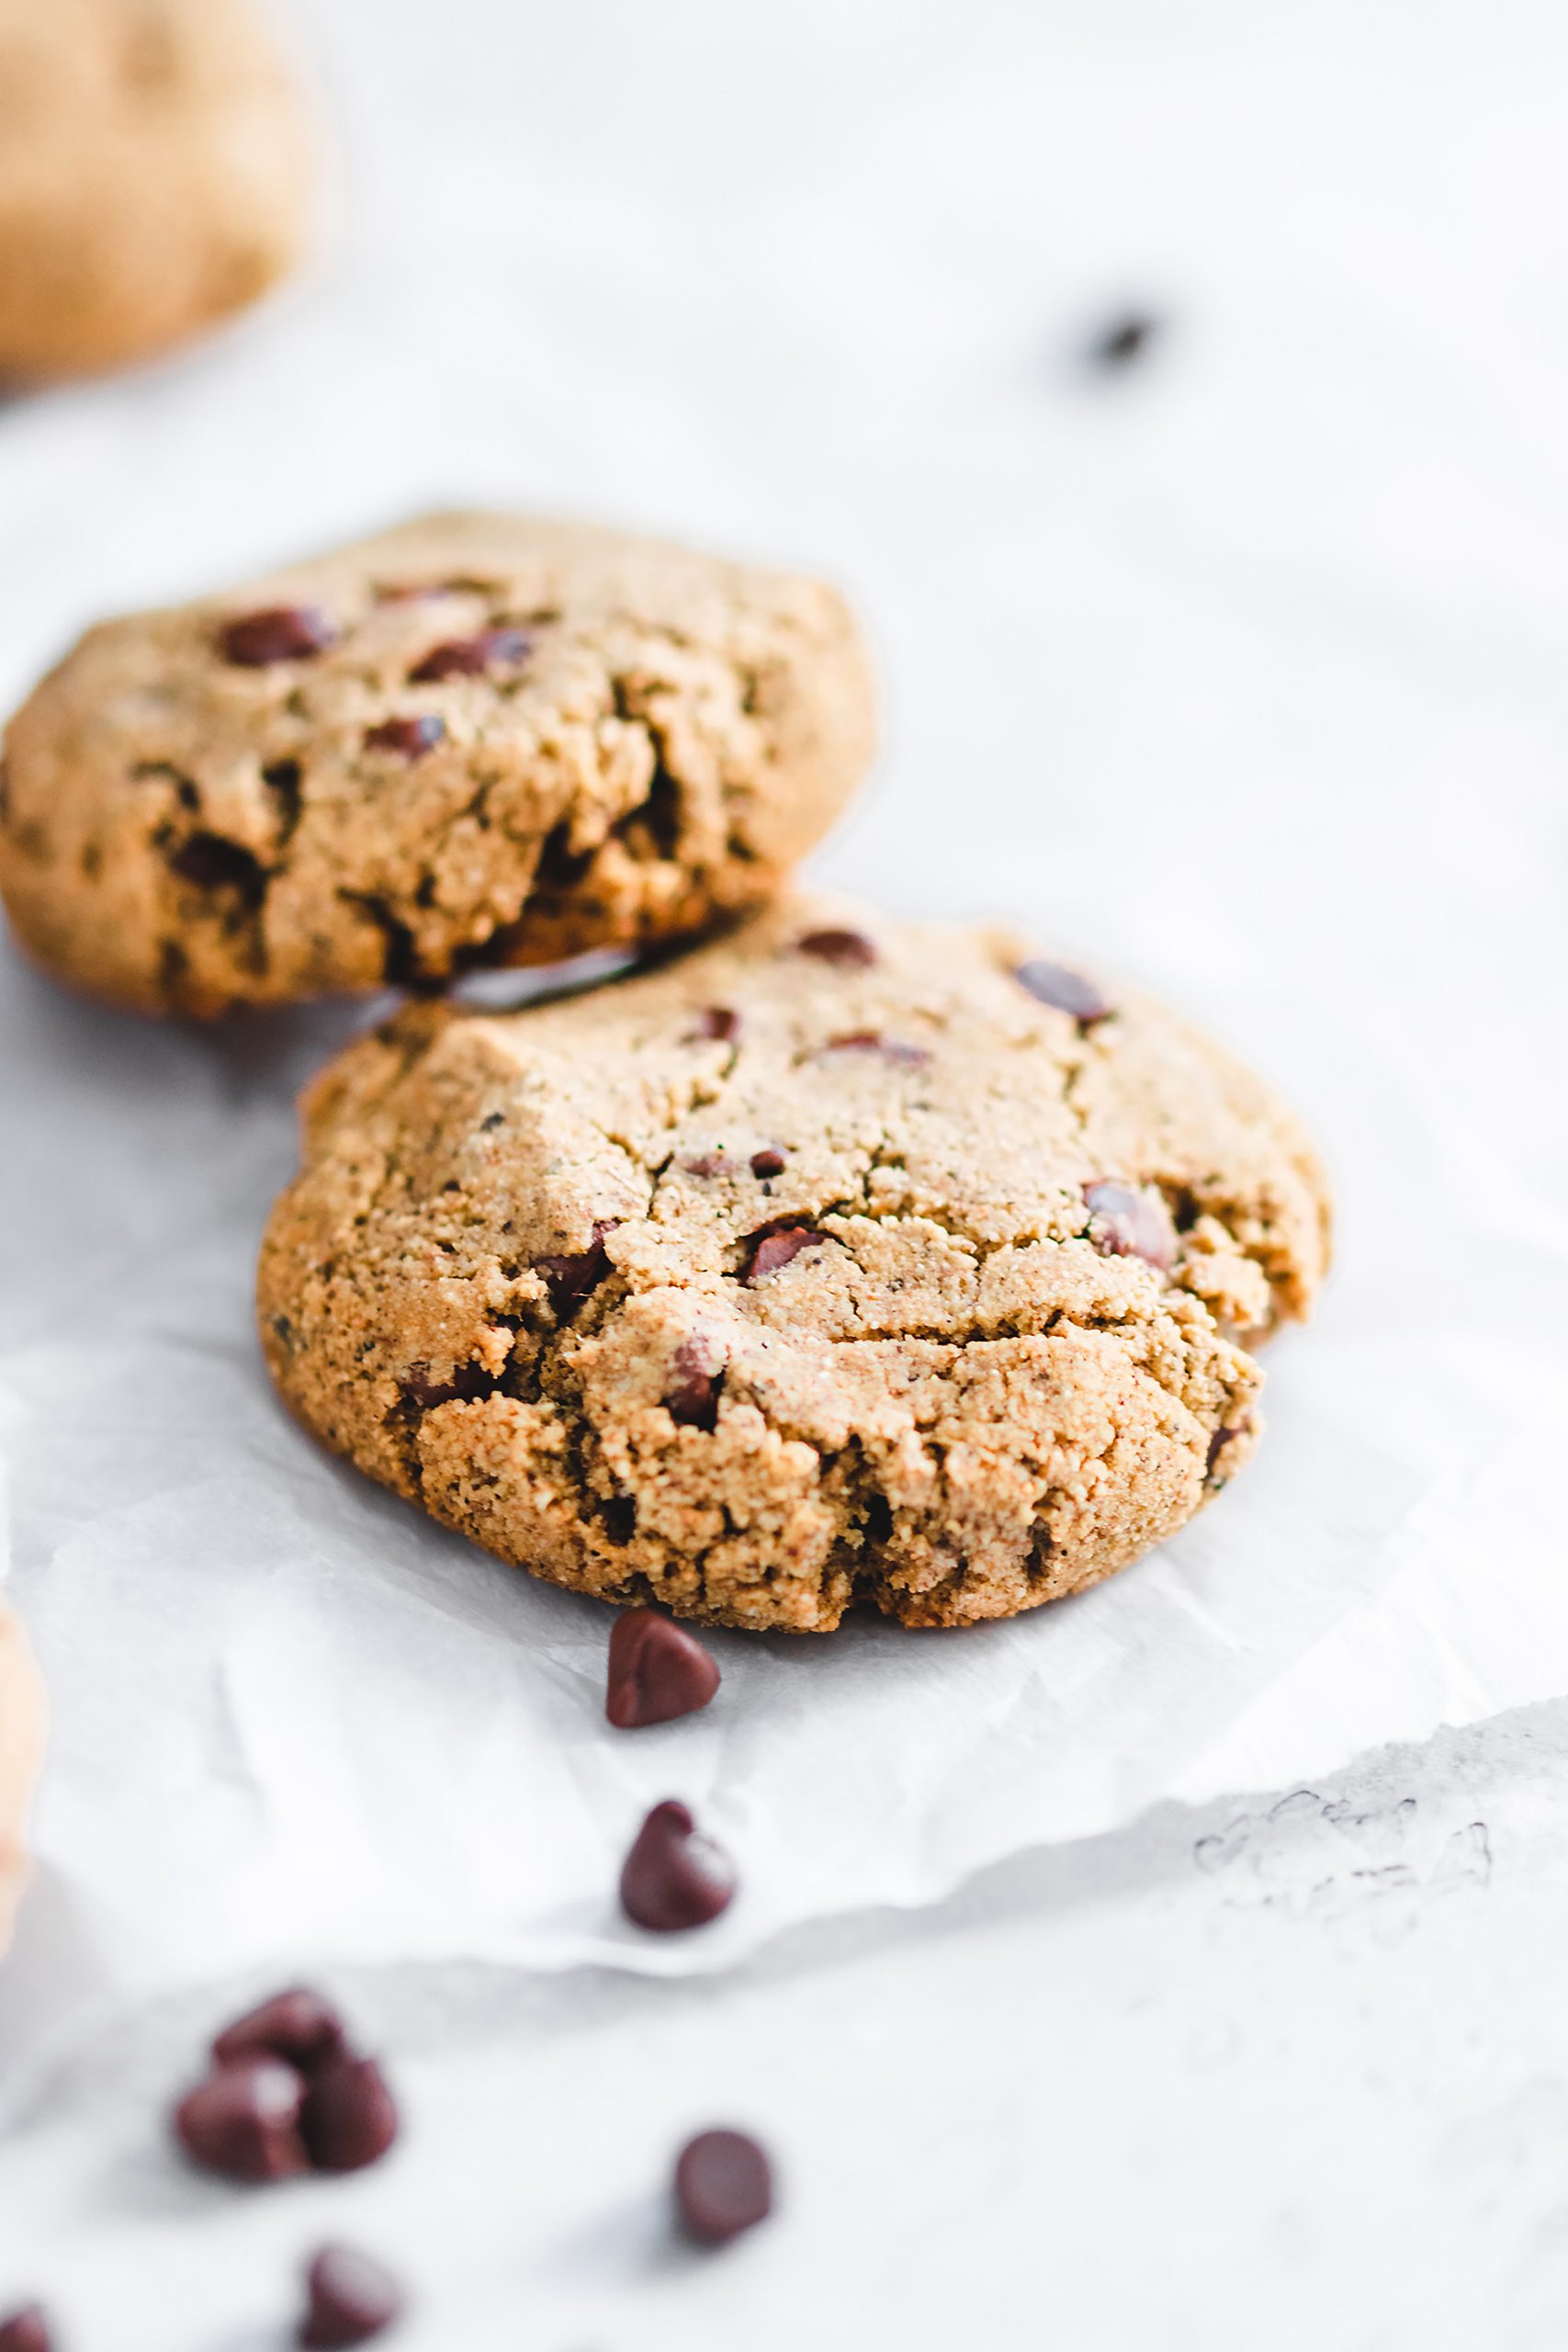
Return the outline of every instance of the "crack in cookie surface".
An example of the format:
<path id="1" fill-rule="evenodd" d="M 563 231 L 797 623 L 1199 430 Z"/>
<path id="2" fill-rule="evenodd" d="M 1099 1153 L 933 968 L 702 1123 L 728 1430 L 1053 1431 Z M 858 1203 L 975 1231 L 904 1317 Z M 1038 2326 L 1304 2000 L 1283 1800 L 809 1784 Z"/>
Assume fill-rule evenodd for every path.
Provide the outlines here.
<path id="1" fill-rule="evenodd" d="M 325 1440 L 490 1549 L 568 1586 L 737 1625 L 825 1630 L 859 1597 L 914 1624 L 1009 1614 L 1100 1579 L 1168 1534 L 1243 1466 L 1258 1433 L 1258 1366 L 1242 1339 L 1308 1311 L 1327 1256 L 1326 1194 L 1312 1151 L 1288 1111 L 1224 1052 L 1149 1001 L 1128 994 L 1088 1029 L 1017 982 L 1031 944 L 1001 930 L 926 931 L 814 899 L 784 902 L 710 947 L 592 994 L 505 1016 L 418 1007 L 348 1050 L 310 1092 L 304 1170 L 274 1212 L 261 1261 L 262 1340 L 284 1396 Z M 918 1040 L 919 1057 L 831 1046 L 847 1034 Z M 868 952 L 802 952 L 801 941 L 851 932 Z"/>

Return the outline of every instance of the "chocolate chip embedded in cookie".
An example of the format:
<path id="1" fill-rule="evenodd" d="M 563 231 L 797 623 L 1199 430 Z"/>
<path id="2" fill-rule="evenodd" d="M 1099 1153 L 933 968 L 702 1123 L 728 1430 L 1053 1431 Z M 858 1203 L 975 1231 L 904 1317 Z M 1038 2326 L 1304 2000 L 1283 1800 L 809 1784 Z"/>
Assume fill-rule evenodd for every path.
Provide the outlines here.
<path id="1" fill-rule="evenodd" d="M 818 901 L 785 900 L 716 944 L 602 991 L 502 1016 L 420 1006 L 341 1056 L 308 1096 L 304 1169 L 271 1216 L 259 1271 L 263 1346 L 293 1411 L 340 1453 L 502 1557 L 607 1600 L 743 1627 L 829 1629 L 856 1595 L 914 1625 L 1004 1616 L 1097 1581 L 1178 1528 L 1245 1464 L 1258 1433 L 1258 1367 L 1244 1339 L 1309 1313 L 1327 1257 L 1324 1176 L 1292 1114 L 1229 1055 L 1147 998 L 1040 989 L 1032 948 L 1005 930 L 920 928 Z M 859 942 L 853 952 L 804 950 L 810 939 Z"/>
<path id="2" fill-rule="evenodd" d="M 254 301 L 295 265 L 304 243 L 319 176 L 303 101 L 253 0 L 0 0 L 0 380 L 41 380 L 95 372 L 161 352 Z"/>
<path id="3" fill-rule="evenodd" d="M 418 522 L 226 596 L 97 627 L 37 689 L 8 729 L 0 835 L 0 888 L 19 944 L 41 967 L 86 992 L 132 1008 L 212 1015 L 227 1007 L 443 980 L 475 963 L 524 964 L 671 938 L 766 899 L 836 817 L 865 769 L 872 742 L 872 688 L 861 638 L 841 599 L 826 584 L 584 526 L 466 514 Z M 692 1033 L 737 1044 L 735 1007 L 693 1004 Z M 865 946 L 829 931 L 801 950 L 830 967 Z"/>

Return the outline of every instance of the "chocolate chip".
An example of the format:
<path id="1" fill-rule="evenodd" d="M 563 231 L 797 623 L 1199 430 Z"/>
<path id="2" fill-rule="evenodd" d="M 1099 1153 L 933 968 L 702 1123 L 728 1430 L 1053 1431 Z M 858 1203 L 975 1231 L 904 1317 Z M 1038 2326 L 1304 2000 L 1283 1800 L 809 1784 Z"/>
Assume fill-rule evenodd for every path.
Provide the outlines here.
<path id="1" fill-rule="evenodd" d="M 737 1164 L 724 1152 L 699 1155 L 682 1163 L 685 1172 L 705 1179 L 718 1178 L 737 1173 Z"/>
<path id="2" fill-rule="evenodd" d="M 1086 1187 L 1083 1198 L 1093 1215 L 1089 1236 L 1104 1255 L 1137 1255 L 1161 1272 L 1168 1272 L 1175 1261 L 1178 1247 L 1176 1232 L 1165 1203 L 1155 1194 L 1104 1181 Z"/>
<path id="3" fill-rule="evenodd" d="M 446 734 L 445 720 L 435 713 L 390 718 L 367 729 L 362 741 L 366 750 L 386 752 L 400 757 L 411 763 L 416 762 L 437 744 Z"/>
<path id="4" fill-rule="evenodd" d="M 506 1115 L 504 1112 L 498 1110 L 487 1114 L 479 1124 L 481 1131 L 491 1131 L 504 1124 Z"/>
<path id="5" fill-rule="evenodd" d="M 1017 967 L 1014 977 L 1029 993 L 1041 1002 L 1071 1014 L 1084 1028 L 1110 1015 L 1113 1009 L 1092 980 L 1068 968 L 1044 959 L 1032 959 Z"/>
<path id="6" fill-rule="evenodd" d="M 13 2311 L 0 2320 L 0 2352 L 52 2352 L 53 2337 L 47 2315 L 42 2306 L 35 2302 Z"/>
<path id="7" fill-rule="evenodd" d="M 550 1300 L 558 1316 L 566 1318 L 612 1272 L 611 1261 L 603 1242 L 605 1236 L 615 1229 L 619 1220 L 595 1221 L 591 1247 L 583 1252 L 540 1256 L 531 1261 L 532 1269 L 543 1275 Z"/>
<path id="8" fill-rule="evenodd" d="M 655 1932 L 682 1931 L 712 1921 L 728 1906 L 735 1891 L 735 1874 L 728 1857 L 710 1840 L 696 1832 L 691 1810 L 678 1801 L 665 1801 L 650 1811 L 627 1855 L 620 1879 L 620 1900 L 625 1913 L 635 1924 Z"/>
<path id="9" fill-rule="evenodd" d="M 335 642 L 338 632 L 329 616 L 314 606 L 280 606 L 263 609 L 231 619 L 220 631 L 219 645 L 225 660 L 237 666 L 257 667 L 315 658 Z"/>
<path id="10" fill-rule="evenodd" d="M 253 910 L 261 905 L 267 887 L 267 873 L 252 852 L 241 844 L 211 832 L 196 832 L 169 856 L 168 863 L 174 872 L 200 889 L 233 888 L 246 908 Z"/>
<path id="11" fill-rule="evenodd" d="M 716 1424 L 718 1391 L 722 1384 L 722 1367 L 710 1342 L 696 1335 L 682 1341 L 672 1356 L 671 1381 L 661 1398 L 666 1409 L 677 1422 L 712 1431 Z"/>
<path id="12" fill-rule="evenodd" d="M 311 2165 L 320 2171 L 344 2172 L 363 2168 L 381 2157 L 396 2140 L 399 2120 L 395 2102 L 377 2062 L 345 2053 L 322 2067 L 309 2083 L 299 2119 L 299 2131 Z"/>
<path id="13" fill-rule="evenodd" d="M 502 627 L 483 630 L 468 639 L 448 640 L 433 647 L 408 673 L 411 684 L 440 683 L 455 677 L 483 675 L 493 668 L 517 665 L 525 660 L 531 649 L 531 639 L 521 629 Z"/>
<path id="14" fill-rule="evenodd" d="M 291 829 L 298 820 L 302 796 L 303 772 L 299 761 L 285 758 L 264 766 L 262 772 L 262 783 L 278 800 L 286 828 Z"/>
<path id="15" fill-rule="evenodd" d="M 852 930 L 829 928 L 805 934 L 795 942 L 796 952 L 813 956 L 840 967 L 866 967 L 875 965 L 879 959 L 875 945 L 869 938 Z"/>
<path id="16" fill-rule="evenodd" d="M 597 1517 L 605 1540 L 617 1548 L 631 1543 L 637 1530 L 637 1505 L 634 1498 L 616 1494 L 603 1499 L 597 1504 Z"/>
<path id="17" fill-rule="evenodd" d="M 298 2333 L 298 2343 L 317 2352 L 333 2352 L 368 2341 L 400 2316 L 404 2304 L 401 2290 L 387 2271 L 370 2258 L 345 2247 L 334 2245 L 322 2248 L 310 2263 L 306 2275 L 308 2305 Z"/>
<path id="18" fill-rule="evenodd" d="M 1221 1428 L 1211 1436 L 1207 1451 L 1205 1478 L 1210 1479 L 1214 1478 L 1222 1453 L 1241 1432 L 1237 1429 Z"/>
<path id="19" fill-rule="evenodd" d="M 497 1375 L 479 1364 L 469 1363 L 455 1367 L 450 1378 L 444 1383 L 431 1380 L 429 1364 L 418 1363 L 411 1367 L 400 1386 L 404 1398 L 422 1411 L 453 1401 L 477 1401 L 493 1395 L 499 1383 Z"/>
<path id="20" fill-rule="evenodd" d="M 609 1645 L 606 1717 L 615 1727 L 627 1729 L 645 1727 L 682 1717 L 709 1704 L 720 1683 L 718 1665 L 694 1634 L 651 1609 L 637 1609 L 618 1616 L 612 1629 Z"/>
<path id="21" fill-rule="evenodd" d="M 1089 344 L 1087 356 L 1091 366 L 1105 371 L 1121 370 L 1142 357 L 1161 330 L 1161 321 L 1145 311 L 1130 310 L 1118 313 L 1105 322 Z"/>
<path id="22" fill-rule="evenodd" d="M 705 2245 L 721 2245 L 766 2219 L 773 2208 L 773 2187 L 770 2163 L 764 2151 L 751 2137 L 733 2130 L 715 2129 L 698 2134 L 682 2150 L 674 2172 L 674 2200 L 680 2222 L 686 2234 Z"/>
<path id="23" fill-rule="evenodd" d="M 828 1042 L 828 1050 L 837 1052 L 874 1053 L 891 1061 L 910 1067 L 923 1066 L 931 1060 L 927 1050 L 910 1044 L 889 1039 L 875 1031 L 857 1031 L 831 1036 Z"/>
<path id="24" fill-rule="evenodd" d="M 753 1176 L 761 1181 L 775 1177 L 783 1172 L 786 1164 L 785 1155 L 776 1148 L 770 1147 L 760 1149 L 751 1156 L 750 1165 Z"/>
<path id="25" fill-rule="evenodd" d="M 696 1039 L 735 1043 L 739 1041 L 743 1028 L 743 1016 L 735 1009 L 720 1006 L 711 1006 L 699 1010 L 692 1035 Z"/>
<path id="26" fill-rule="evenodd" d="M 271 2055 L 284 2060 L 307 2075 L 338 2055 L 344 2048 L 344 2030 L 337 2011 L 316 1992 L 301 1987 L 280 1992 L 240 2018 L 220 2033 L 212 2044 L 212 2055 L 220 2065 L 254 2056 Z"/>
<path id="27" fill-rule="evenodd" d="M 189 2156 L 203 2166 L 236 2180 L 259 2183 L 285 2178 L 307 2170 L 309 2160 L 299 2129 L 304 2085 L 295 2067 L 274 2056 L 257 2055 L 220 2065 L 178 2104 L 174 2120 L 175 2132 Z"/>
<path id="28" fill-rule="evenodd" d="M 823 1244 L 827 1238 L 807 1225 L 795 1223 L 762 1228 L 748 1238 L 744 1246 L 748 1253 L 738 1278 L 750 1286 L 788 1264 L 805 1250 Z"/>

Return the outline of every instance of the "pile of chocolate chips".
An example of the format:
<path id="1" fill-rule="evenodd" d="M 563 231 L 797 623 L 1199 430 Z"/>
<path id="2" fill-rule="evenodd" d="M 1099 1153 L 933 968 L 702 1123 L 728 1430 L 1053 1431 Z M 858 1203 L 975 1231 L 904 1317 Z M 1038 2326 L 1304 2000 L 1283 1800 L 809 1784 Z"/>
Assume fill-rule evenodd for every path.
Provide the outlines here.
<path id="1" fill-rule="evenodd" d="M 337 2009 L 308 1987 L 276 1993 L 223 2030 L 211 2044 L 209 2070 L 173 2110 L 174 2134 L 193 2162 L 234 2181 L 260 2185 L 309 2173 L 347 2173 L 375 2163 L 394 2143 L 400 2125 L 396 2103 L 378 2064 L 353 2047 Z M 668 1799 L 651 1808 L 628 1852 L 619 1883 L 622 1909 L 636 1926 L 659 1933 L 687 1931 L 718 1917 L 733 1898 L 737 1875 L 724 1849 L 699 1832 L 688 1806 Z M 634 1730 L 669 1722 L 706 1707 L 719 1688 L 719 1667 L 694 1634 L 649 1608 L 618 1616 L 609 1644 L 605 1713 L 616 1729 Z M 773 2206 L 772 2169 L 765 2151 L 744 2132 L 723 2127 L 697 2133 L 679 2153 L 671 2183 L 674 2221 L 687 2239 L 711 2248 L 726 2244 L 768 2217 Z M 404 2296 L 394 2279 L 371 2257 L 335 2244 L 318 2250 L 305 2268 L 305 2306 L 295 2340 L 309 2352 L 331 2352 L 368 2342 L 401 2315 Z M 57 2352 L 47 2313 L 35 2302 L 0 2318 L 0 2352 Z"/>
<path id="2" fill-rule="evenodd" d="M 276 1995 L 225 2029 L 212 2043 L 210 2070 L 175 2109 L 174 2127 L 180 2143 L 196 2163 L 235 2180 L 256 2183 L 278 2180 L 310 2171 L 338 2173 L 360 2169 L 384 2155 L 397 2136 L 399 2114 L 378 2062 L 353 2050 L 337 2012 L 316 1993 L 298 1987 Z"/>

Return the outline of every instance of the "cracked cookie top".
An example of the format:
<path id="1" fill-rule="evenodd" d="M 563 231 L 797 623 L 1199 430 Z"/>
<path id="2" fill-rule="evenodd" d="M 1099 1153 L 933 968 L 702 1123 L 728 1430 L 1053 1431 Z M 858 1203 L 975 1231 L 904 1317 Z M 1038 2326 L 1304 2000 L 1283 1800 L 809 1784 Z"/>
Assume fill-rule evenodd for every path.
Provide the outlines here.
<path id="1" fill-rule="evenodd" d="M 94 372 L 158 353 L 254 301 L 294 266 L 304 244 L 319 177 L 306 107 L 262 10 L 248 0 L 0 0 L 0 380 L 39 381 Z"/>
<path id="2" fill-rule="evenodd" d="M 1327 1208 L 1322 1170 L 1291 1114 L 1245 1068 L 1156 1004 L 1054 963 L 1010 930 L 916 927 L 837 902 L 794 898 L 680 961 L 585 995 L 502 1016 L 416 1006 L 339 1056 L 306 1097 L 304 1170 L 273 1211 L 260 1263 L 261 1336 L 272 1374 L 295 1413 L 335 1449 L 491 1550 L 564 1585 L 738 1626 L 829 1629 L 857 1594 L 910 1623 L 953 1623 L 1011 1613 L 1100 1578 L 1178 1527 L 1245 1462 L 1258 1433 L 1256 1341 L 1310 1309 L 1327 1256 Z"/>
<path id="3" fill-rule="evenodd" d="M 96 627 L 36 690 L 8 728 L 0 808 L 0 889 L 19 943 L 42 967 L 87 992 L 132 1008 L 213 1015 L 231 1006 L 439 981 L 474 963 L 525 964 L 673 937 L 765 899 L 831 823 L 864 772 L 872 745 L 872 684 L 859 632 L 840 596 L 825 584 L 585 526 L 463 514 L 423 520 L 216 599 Z"/>

